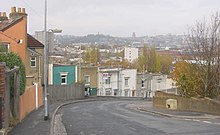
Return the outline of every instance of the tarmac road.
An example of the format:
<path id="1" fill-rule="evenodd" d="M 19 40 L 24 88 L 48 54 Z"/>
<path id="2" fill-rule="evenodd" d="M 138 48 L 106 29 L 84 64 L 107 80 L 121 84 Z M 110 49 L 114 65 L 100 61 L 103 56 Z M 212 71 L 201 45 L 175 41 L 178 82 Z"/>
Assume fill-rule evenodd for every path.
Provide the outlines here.
<path id="1" fill-rule="evenodd" d="M 154 115 L 134 110 L 129 107 L 134 101 L 94 101 L 90 102 L 86 102 L 71 104 L 63 107 L 59 110 L 57 115 L 56 120 L 55 131 L 56 134 L 60 134 L 77 135 L 220 135 L 220 125 L 219 125 L 197 121 L 185 120 Z"/>

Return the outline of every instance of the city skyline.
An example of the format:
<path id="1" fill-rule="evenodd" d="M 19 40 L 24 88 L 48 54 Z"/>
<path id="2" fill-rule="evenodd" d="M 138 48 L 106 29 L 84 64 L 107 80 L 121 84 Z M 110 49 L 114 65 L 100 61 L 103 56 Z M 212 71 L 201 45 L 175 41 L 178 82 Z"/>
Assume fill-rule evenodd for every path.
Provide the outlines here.
<path id="1" fill-rule="evenodd" d="M 219 10 L 220 1 L 216 0 L 143 0 L 136 1 L 134 0 L 120 0 L 120 2 L 115 0 L 92 0 L 92 4 L 89 0 L 78 1 L 64 0 L 61 1 L 57 0 L 52 1 L 48 0 L 48 29 L 58 28 L 63 30 L 63 35 L 72 35 L 81 36 L 83 35 L 100 33 L 102 34 L 123 37 L 130 37 L 134 31 L 137 37 L 146 35 L 150 36 L 168 34 L 168 33 L 180 35 L 187 31 L 188 26 L 193 26 L 198 21 L 203 21 L 204 17 L 208 20 L 210 20 L 210 16 Z M 28 32 L 32 34 L 36 31 L 43 30 L 44 26 L 44 0 L 33 1 L 29 0 L 23 0 L 19 1 L 13 0 L 9 1 L 3 0 L 1 8 L 1 12 L 7 11 L 7 17 L 12 6 L 21 7 L 25 7 L 28 15 Z"/>

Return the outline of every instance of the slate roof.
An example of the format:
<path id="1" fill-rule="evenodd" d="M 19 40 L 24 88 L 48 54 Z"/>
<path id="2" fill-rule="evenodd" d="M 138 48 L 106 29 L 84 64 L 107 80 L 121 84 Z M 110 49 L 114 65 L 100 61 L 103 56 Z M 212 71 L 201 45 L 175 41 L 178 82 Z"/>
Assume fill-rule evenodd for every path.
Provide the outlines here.
<path id="1" fill-rule="evenodd" d="M 9 28 L 18 22 L 22 20 L 23 17 L 18 17 L 20 18 L 6 20 L 2 21 L 0 21 L 0 31 L 3 31 Z"/>
<path id="2" fill-rule="evenodd" d="M 41 48 L 42 47 L 43 49 L 44 45 L 43 44 L 29 34 L 27 34 L 27 47 L 35 47 L 39 48 L 40 47 Z"/>

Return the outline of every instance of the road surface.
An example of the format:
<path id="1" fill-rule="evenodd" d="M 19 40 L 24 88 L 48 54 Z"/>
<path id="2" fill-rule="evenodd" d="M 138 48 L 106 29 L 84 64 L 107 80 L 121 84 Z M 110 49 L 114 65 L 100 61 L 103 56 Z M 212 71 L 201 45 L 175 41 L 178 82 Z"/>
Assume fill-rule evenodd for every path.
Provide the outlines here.
<path id="1" fill-rule="evenodd" d="M 60 116 L 59 119 L 60 122 L 55 126 L 62 127 L 58 124 L 63 124 L 65 128 L 65 132 L 69 135 L 220 135 L 220 125 L 208 123 L 200 122 L 202 121 L 185 120 L 160 116 L 149 114 L 131 109 L 130 104 L 136 101 L 95 101 L 91 102 L 85 102 L 68 105 L 61 108 L 56 116 Z"/>

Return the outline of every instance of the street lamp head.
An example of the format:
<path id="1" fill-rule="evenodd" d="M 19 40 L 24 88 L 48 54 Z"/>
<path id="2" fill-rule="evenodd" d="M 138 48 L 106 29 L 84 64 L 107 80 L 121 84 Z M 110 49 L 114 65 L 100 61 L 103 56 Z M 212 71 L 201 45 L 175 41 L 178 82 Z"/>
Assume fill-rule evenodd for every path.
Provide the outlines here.
<path id="1" fill-rule="evenodd" d="M 60 29 L 50 29 L 47 31 L 54 33 L 62 33 L 62 30 Z"/>

